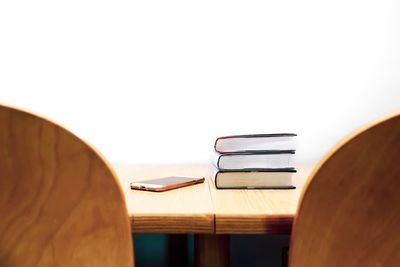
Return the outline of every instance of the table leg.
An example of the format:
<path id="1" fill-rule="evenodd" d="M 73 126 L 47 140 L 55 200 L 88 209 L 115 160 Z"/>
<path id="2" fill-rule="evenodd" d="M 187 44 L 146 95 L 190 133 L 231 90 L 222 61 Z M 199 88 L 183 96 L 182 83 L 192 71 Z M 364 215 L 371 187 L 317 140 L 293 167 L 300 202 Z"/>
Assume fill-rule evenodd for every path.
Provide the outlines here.
<path id="1" fill-rule="evenodd" d="M 195 266 L 198 267 L 208 267 L 206 266 L 225 267 L 230 266 L 229 239 L 229 235 L 205 234 L 195 234 Z"/>

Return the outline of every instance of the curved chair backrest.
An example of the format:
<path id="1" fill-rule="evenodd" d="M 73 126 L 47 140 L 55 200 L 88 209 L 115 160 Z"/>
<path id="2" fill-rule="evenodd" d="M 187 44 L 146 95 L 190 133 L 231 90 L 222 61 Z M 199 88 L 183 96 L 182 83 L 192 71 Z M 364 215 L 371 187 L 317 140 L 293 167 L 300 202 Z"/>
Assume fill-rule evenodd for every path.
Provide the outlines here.
<path id="1" fill-rule="evenodd" d="M 293 227 L 290 247 L 289 266 L 293 267 L 304 266 L 308 267 L 317 266 L 400 266 L 400 113 L 374 124 L 359 131 L 348 138 L 333 149 L 318 166 L 308 180 L 308 185 L 303 193 Z"/>
<path id="2" fill-rule="evenodd" d="M 91 148 L 81 140 L 63 128 L 43 118 L 12 108 L 0 106 L 0 266 L 11 267 L 29 266 L 88 267 L 96 266 L 101 267 L 116 266 L 129 267 L 133 266 L 133 256 L 132 241 L 126 207 L 122 191 L 113 173 L 102 158 Z"/>

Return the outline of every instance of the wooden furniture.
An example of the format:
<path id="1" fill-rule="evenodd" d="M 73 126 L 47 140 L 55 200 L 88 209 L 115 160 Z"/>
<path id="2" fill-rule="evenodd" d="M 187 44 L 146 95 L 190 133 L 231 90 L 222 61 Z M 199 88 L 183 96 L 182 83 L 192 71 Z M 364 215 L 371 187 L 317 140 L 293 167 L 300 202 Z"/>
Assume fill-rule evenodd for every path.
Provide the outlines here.
<path id="1" fill-rule="evenodd" d="M 291 226 L 296 210 L 303 185 L 314 165 L 305 164 L 297 166 L 298 171 L 294 178 L 294 182 L 297 188 L 293 190 L 217 190 L 214 185 L 213 178 L 209 165 L 199 164 L 183 164 L 179 165 L 114 165 L 123 188 L 126 199 L 133 233 L 186 233 L 209 234 L 235 234 L 242 233 L 265 234 L 290 234 Z M 129 186 L 130 182 L 162 177 L 174 175 L 199 177 L 206 176 L 205 183 L 161 193 L 131 190 Z"/>
<path id="2" fill-rule="evenodd" d="M 81 140 L 63 128 L 47 120 L 23 111 L 0 105 L 0 266 L 104 266 L 133 266 L 133 250 L 128 217 L 123 195 L 114 174 L 102 158 L 90 147 Z"/>
<path id="3" fill-rule="evenodd" d="M 131 223 L 132 231 L 138 233 L 214 233 L 214 220 L 213 207 L 208 183 L 204 183 L 165 192 L 153 192 L 134 190 L 130 190 L 129 182 L 169 176 L 184 176 L 199 177 L 204 176 L 207 171 L 203 165 L 168 165 L 162 166 L 158 165 L 115 165 L 115 169 L 120 179 L 126 200 Z"/>
<path id="4" fill-rule="evenodd" d="M 150 233 L 195 233 L 195 238 L 197 262 L 199 266 L 226 266 L 230 264 L 226 259 L 229 246 L 227 235 L 244 233 L 257 234 L 290 234 L 301 194 L 305 185 L 307 178 L 314 169 L 313 165 L 297 165 L 298 173 L 294 176 L 295 190 L 216 190 L 213 179 L 208 165 L 115 165 L 124 190 L 133 232 Z M 355 134 L 335 148 L 336 154 L 331 154 L 316 169 L 316 177 L 328 177 L 327 171 L 332 172 L 327 182 L 330 186 L 320 182 L 322 186 L 316 187 L 315 198 L 309 198 L 316 206 L 323 205 L 325 219 L 320 223 L 318 215 L 311 221 L 305 219 L 305 223 L 318 223 L 321 231 L 329 238 L 335 237 L 334 232 L 329 228 L 342 207 L 335 209 L 333 217 L 332 206 L 346 204 L 347 198 L 342 198 L 340 202 L 322 202 L 318 200 L 331 185 L 334 195 L 359 194 L 364 204 L 360 210 L 366 212 L 370 217 L 364 217 L 362 222 L 364 231 L 353 231 L 359 236 L 367 238 L 367 233 L 378 233 L 378 237 L 394 235 L 394 242 L 399 242 L 397 231 L 399 215 L 393 217 L 397 224 L 389 225 L 380 230 L 366 224 L 371 221 L 376 224 L 385 212 L 390 214 L 390 209 L 396 209 L 396 214 L 400 214 L 397 190 L 399 181 L 399 130 L 398 117 L 386 120 L 379 126 L 369 126 Z M 205 183 L 164 193 L 157 193 L 141 191 L 133 191 L 129 189 L 129 182 L 171 175 L 194 176 L 203 176 L 207 178 Z M 311 242 L 316 242 L 320 233 L 313 235 L 313 225 L 300 232 L 304 239 L 314 236 Z M 299 252 L 292 252 L 292 265 L 297 266 L 296 259 L 304 253 Z M 312 247 L 309 251 L 308 258 L 314 255 L 317 248 Z M 293 241 L 297 249 L 302 247 L 301 241 Z M 346 252 L 351 254 L 354 250 L 362 250 L 353 246 Z M 387 239 L 374 240 L 383 246 Z M 374 182 L 375 186 L 366 190 L 368 183 Z M 342 220 L 344 232 L 348 222 Z M 342 258 L 353 257 L 342 252 Z M 358 209 L 345 211 L 351 214 Z M 386 174 L 390 175 L 384 179 L 379 178 Z M 363 251 L 370 253 L 369 246 Z M 206 248 L 217 248 L 209 252 Z M 382 199 L 373 195 L 382 195 Z M 348 186 L 355 181 L 356 185 Z M 385 207 L 378 209 L 379 204 Z M 395 245 L 388 244 L 393 248 L 399 244 Z M 134 203 L 143 203 L 140 206 Z M 376 183 L 377 178 L 381 183 Z M 364 261 L 358 266 L 363 266 Z M 355 257 L 361 257 L 359 253 Z M 372 146 L 374 151 L 370 151 Z M 337 160 L 335 155 L 339 155 Z"/>
<path id="5" fill-rule="evenodd" d="M 300 165 L 294 179 L 297 188 L 293 190 L 219 190 L 215 188 L 209 165 L 199 164 L 188 164 L 184 165 L 114 165 L 124 191 L 131 220 L 132 233 L 195 233 L 195 256 L 196 266 L 229 266 L 229 234 L 247 233 L 260 234 L 290 234 L 292 222 L 295 214 L 298 201 L 304 182 L 312 169 L 313 165 Z M 164 177 L 173 175 L 199 177 L 203 176 L 207 178 L 205 183 L 161 193 L 133 190 L 129 186 L 129 182 Z"/>
<path id="6" fill-rule="evenodd" d="M 191 164 L 189 165 L 166 165 L 162 166 L 158 165 L 119 165 L 115 166 L 124 191 L 128 208 L 133 233 L 194 233 L 196 251 L 195 256 L 196 266 L 229 266 L 229 241 L 227 237 L 222 238 L 215 235 L 215 219 L 213 205 L 210 192 L 210 180 L 206 179 L 204 183 L 165 192 L 153 192 L 134 190 L 130 190 L 129 182 L 171 176 L 208 177 L 209 171 L 208 166 Z"/>
<path id="7" fill-rule="evenodd" d="M 332 149 L 315 169 L 303 194 L 295 221 L 290 246 L 290 266 L 326 266 L 399 266 L 400 260 L 400 113 L 366 127 L 355 133 Z"/>
<path id="8" fill-rule="evenodd" d="M 219 190 L 214 186 L 211 175 L 209 177 L 210 191 L 213 199 L 215 219 L 215 233 L 220 234 L 237 234 L 241 233 L 250 234 L 290 234 L 292 224 L 301 192 L 305 181 L 312 169 L 313 165 L 302 164 L 296 167 L 297 171 L 293 179 L 296 189 L 292 190 Z"/>
<path id="9" fill-rule="evenodd" d="M 297 188 L 293 190 L 216 190 L 210 170 L 208 165 L 156 165 L 116 166 L 121 189 L 111 169 L 96 152 L 81 140 L 66 130 L 49 121 L 19 110 L 0 106 L 0 205 L 0 266 L 133 266 L 133 252 L 130 232 L 141 233 L 195 233 L 196 266 L 229 266 L 229 239 L 227 234 L 245 233 L 262 234 L 290 234 L 294 218 L 304 184 L 312 169 L 313 165 L 299 165 L 294 180 Z M 397 228 L 400 224 L 400 195 L 397 191 L 399 187 L 400 117 L 396 116 L 366 128 L 340 144 L 317 167 L 308 183 L 295 224 L 291 247 L 290 262 L 292 266 L 337 266 L 356 265 L 360 266 L 377 265 L 394 266 L 399 262 L 400 240 Z M 172 175 L 189 176 L 203 176 L 207 178 L 205 183 L 161 193 L 129 190 L 129 182 Z"/>

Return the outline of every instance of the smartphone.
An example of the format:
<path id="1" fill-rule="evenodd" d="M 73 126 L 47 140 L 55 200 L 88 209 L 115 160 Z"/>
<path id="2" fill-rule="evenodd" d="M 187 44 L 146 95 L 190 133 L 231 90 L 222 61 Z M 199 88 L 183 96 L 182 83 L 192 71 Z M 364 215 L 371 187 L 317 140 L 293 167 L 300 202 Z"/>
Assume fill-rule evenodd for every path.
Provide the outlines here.
<path id="1" fill-rule="evenodd" d="M 203 183 L 205 179 L 204 177 L 200 178 L 185 177 L 171 176 L 172 177 L 167 177 L 149 180 L 143 181 L 134 182 L 130 183 L 130 185 L 131 189 L 135 189 L 149 191 L 161 192 L 196 184 Z"/>

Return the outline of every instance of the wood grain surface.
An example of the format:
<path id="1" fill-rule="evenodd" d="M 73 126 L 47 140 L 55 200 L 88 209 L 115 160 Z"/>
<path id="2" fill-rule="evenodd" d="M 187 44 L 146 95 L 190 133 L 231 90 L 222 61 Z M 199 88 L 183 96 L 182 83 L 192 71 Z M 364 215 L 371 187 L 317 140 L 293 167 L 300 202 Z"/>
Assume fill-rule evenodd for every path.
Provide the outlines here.
<path id="1" fill-rule="evenodd" d="M 207 234 L 200 234 L 195 236 L 195 267 L 206 267 L 210 266 L 217 267 L 230 267 L 230 248 L 229 235 Z"/>
<path id="2" fill-rule="evenodd" d="M 312 169 L 314 165 L 302 164 L 297 166 L 298 172 L 295 174 L 293 179 L 296 189 L 290 190 L 219 190 L 214 186 L 212 176 L 209 176 L 210 189 L 213 201 L 215 218 L 215 232 L 219 234 L 235 234 L 239 233 L 258 234 L 290 234 L 293 220 L 297 207 L 300 195 L 305 181 Z"/>
<path id="3" fill-rule="evenodd" d="M 61 267 L 88 266 L 133 266 L 133 250 L 128 218 L 122 192 L 111 170 L 100 156 L 84 142 L 66 130 L 47 120 L 17 109 L 0 106 L 0 266 L 14 267 L 29 266 L 57 266 Z"/>
<path id="4" fill-rule="evenodd" d="M 199 164 L 188 164 L 184 165 L 114 165 L 124 190 L 133 232 L 138 233 L 214 233 L 214 219 L 212 202 L 207 182 L 164 192 L 152 192 L 136 190 L 131 190 L 129 184 L 133 181 L 139 181 L 172 176 L 204 177 L 207 174 L 205 165 Z"/>
<path id="5" fill-rule="evenodd" d="M 133 232 L 154 233 L 221 233 L 229 234 L 242 233 L 260 233 L 289 234 L 303 184 L 312 169 L 313 165 L 298 165 L 298 172 L 293 179 L 298 189 L 292 190 L 219 190 L 215 187 L 210 165 L 204 164 L 178 164 L 176 165 L 114 165 L 122 185 L 127 202 Z M 129 186 L 129 182 L 163 177 L 174 175 L 200 177 L 206 177 L 206 183 L 161 193 L 131 190 Z"/>
<path id="6" fill-rule="evenodd" d="M 400 133 L 400 113 L 384 120 L 365 127 L 345 139 L 329 152 L 317 167 L 308 181 L 305 192 L 302 196 L 298 213 L 295 220 L 290 249 L 290 266 L 300 267 L 325 266 L 400 266 Z"/>

